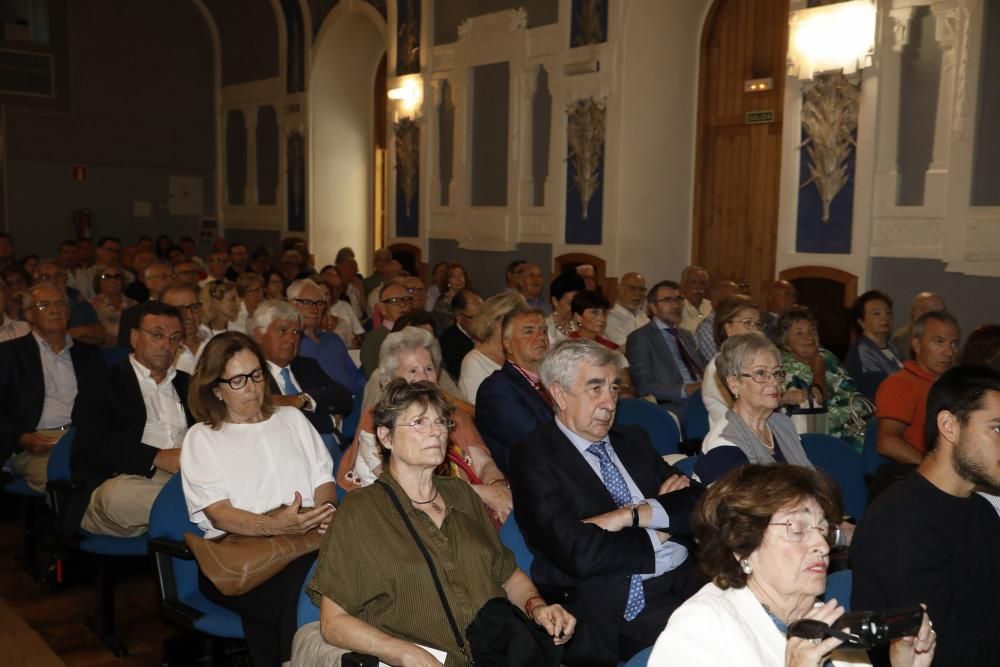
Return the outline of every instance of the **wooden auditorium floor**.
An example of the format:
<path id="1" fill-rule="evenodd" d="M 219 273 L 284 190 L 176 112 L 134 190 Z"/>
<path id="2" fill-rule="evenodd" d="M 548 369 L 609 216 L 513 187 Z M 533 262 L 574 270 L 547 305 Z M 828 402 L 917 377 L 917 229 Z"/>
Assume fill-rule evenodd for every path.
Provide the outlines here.
<path id="1" fill-rule="evenodd" d="M 156 585 L 152 573 L 124 576 L 119 584 L 116 599 L 119 637 L 129 646 L 129 656 L 119 659 L 104 647 L 85 625 L 85 619 L 96 610 L 96 590 L 91 583 L 74 584 L 54 593 L 45 593 L 15 559 L 21 547 L 20 525 L 16 519 L 5 516 L 0 521 L 0 664 L 10 667 L 44 667 L 63 665 L 74 667 L 140 667 L 161 665 L 162 640 L 174 633 L 159 616 Z"/>

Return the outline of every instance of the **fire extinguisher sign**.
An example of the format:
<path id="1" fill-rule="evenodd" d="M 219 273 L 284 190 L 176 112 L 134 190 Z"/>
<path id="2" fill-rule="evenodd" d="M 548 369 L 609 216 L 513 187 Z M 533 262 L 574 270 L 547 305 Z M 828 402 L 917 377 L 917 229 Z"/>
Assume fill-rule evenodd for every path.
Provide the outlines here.
<path id="1" fill-rule="evenodd" d="M 84 165 L 72 165 L 71 170 L 71 176 L 74 181 L 82 182 L 87 180 L 87 167 Z"/>

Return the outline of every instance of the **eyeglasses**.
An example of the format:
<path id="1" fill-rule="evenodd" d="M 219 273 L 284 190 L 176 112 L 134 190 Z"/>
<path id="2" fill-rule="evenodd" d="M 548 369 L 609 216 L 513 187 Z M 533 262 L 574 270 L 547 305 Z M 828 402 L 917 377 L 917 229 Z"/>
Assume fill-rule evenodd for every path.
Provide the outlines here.
<path id="1" fill-rule="evenodd" d="M 119 280 L 123 278 L 123 274 L 119 273 L 101 273 L 100 276 L 101 279 L 112 280 Z"/>
<path id="2" fill-rule="evenodd" d="M 176 346 L 180 344 L 183 339 L 183 335 L 179 334 L 168 335 L 162 332 L 146 330 L 139 327 L 133 327 L 137 330 L 147 334 L 157 343 L 161 343 L 164 339 L 168 340 L 171 346 Z"/>
<path id="3" fill-rule="evenodd" d="M 807 541 L 808 537 L 808 530 L 814 530 L 820 534 L 830 546 L 834 546 L 840 541 L 841 529 L 837 526 L 832 526 L 825 524 L 814 526 L 807 525 L 805 521 L 800 519 L 791 519 L 784 522 L 772 523 L 767 524 L 770 526 L 785 526 L 786 530 L 786 537 L 789 542 L 800 543 Z"/>
<path id="4" fill-rule="evenodd" d="M 181 311 L 186 310 L 192 313 L 199 313 L 202 307 L 202 303 L 198 302 L 195 302 L 190 304 L 184 305 L 175 305 L 174 307 Z"/>
<path id="5" fill-rule="evenodd" d="M 679 303 L 683 301 L 685 297 L 677 295 L 679 296 L 666 296 L 658 299 L 654 299 L 651 303 L 662 303 L 660 302 L 669 303 Z"/>
<path id="6" fill-rule="evenodd" d="M 327 306 L 327 302 L 324 300 L 317 300 L 303 299 L 297 298 L 292 301 L 304 307 L 309 308 L 313 308 L 313 307 L 321 309 L 325 308 Z"/>
<path id="7" fill-rule="evenodd" d="M 405 426 L 413 428 L 419 435 L 427 435 L 431 432 L 432 427 L 436 426 L 445 433 L 449 433 L 455 426 L 455 422 L 449 419 L 443 418 L 432 419 L 425 416 L 421 416 L 408 423 L 399 423 L 394 426 Z"/>
<path id="8" fill-rule="evenodd" d="M 236 390 L 240 390 L 246 385 L 249 380 L 253 380 L 253 382 L 258 384 L 264 382 L 264 373 L 263 368 L 259 367 L 249 373 L 237 375 L 230 378 L 219 378 L 216 383 L 224 383 L 228 384 L 231 389 Z"/>
<path id="9" fill-rule="evenodd" d="M 736 321 L 743 325 L 745 328 L 759 330 L 764 330 L 764 325 L 763 321 L 758 319 L 744 318 Z"/>
<path id="10" fill-rule="evenodd" d="M 785 371 L 781 369 L 777 369 L 773 371 L 769 371 L 762 369 L 757 369 L 750 373 L 739 373 L 740 377 L 746 377 L 751 378 L 755 383 L 762 384 L 766 384 L 772 377 L 779 383 L 783 383 L 787 375 Z"/>
<path id="11" fill-rule="evenodd" d="M 413 298 L 409 296 L 400 296 L 381 300 L 380 303 L 395 306 L 403 304 L 412 304 Z"/>
<path id="12" fill-rule="evenodd" d="M 69 306 L 67 300 L 58 300 L 53 302 L 44 301 L 36 302 L 33 306 L 38 310 L 44 312 L 52 308 L 65 309 Z"/>

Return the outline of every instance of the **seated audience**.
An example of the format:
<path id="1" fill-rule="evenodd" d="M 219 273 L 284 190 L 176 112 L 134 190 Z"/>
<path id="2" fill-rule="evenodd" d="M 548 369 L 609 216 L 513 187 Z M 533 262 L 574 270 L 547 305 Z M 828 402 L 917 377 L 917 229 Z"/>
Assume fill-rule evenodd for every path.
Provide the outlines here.
<path id="1" fill-rule="evenodd" d="M 526 307 L 523 297 L 517 292 L 503 292 L 488 299 L 483 303 L 477 315 L 470 323 L 469 332 L 475 342 L 473 349 L 467 353 L 462 362 L 459 386 L 462 395 L 470 404 L 475 405 L 479 388 L 483 381 L 494 372 L 500 370 L 506 360 L 502 340 L 502 323 L 508 313 Z"/>
<path id="2" fill-rule="evenodd" d="M 440 339 L 444 368 L 454 380 L 460 381 L 463 360 L 474 347 L 475 343 L 470 331 L 472 322 L 479 312 L 483 304 L 483 300 L 478 294 L 471 290 L 463 289 L 452 298 L 452 313 L 454 317 L 455 323 L 442 331 Z M 415 302 L 413 308 L 418 309 L 419 305 Z"/>
<path id="3" fill-rule="evenodd" d="M 891 344 L 895 351 L 898 358 L 902 361 L 913 359 L 912 340 L 912 329 L 917 320 L 924 314 L 928 312 L 945 312 L 947 308 L 943 297 L 935 292 L 926 291 L 916 294 L 911 302 L 910 317 L 908 323 L 896 331 L 891 340 Z"/>
<path id="4" fill-rule="evenodd" d="M 270 299 L 284 299 L 286 295 L 285 292 L 285 282 L 282 276 L 279 272 L 273 270 L 269 270 L 261 274 L 265 284 L 265 298 Z"/>
<path id="5" fill-rule="evenodd" d="M 183 338 L 182 316 L 176 308 L 158 301 L 144 303 L 131 334 L 130 348 L 135 352 L 107 371 L 107 382 L 100 392 L 83 396 L 88 412 L 86 420 L 78 424 L 72 460 L 72 478 L 84 481 L 84 491 L 69 502 L 66 514 L 66 529 L 73 532 L 80 527 L 91 533 L 122 537 L 137 536 L 147 531 L 151 508 L 161 488 L 179 469 L 182 442 L 193 420 L 187 406 L 189 375 L 170 367 Z"/>
<path id="6" fill-rule="evenodd" d="M 27 289 L 32 283 L 31 276 L 24 271 L 21 267 L 14 265 L 10 265 L 0 271 L 0 279 L 5 283 L 7 291 L 6 316 L 15 319 L 19 318 L 22 310 L 22 299 Z"/>
<path id="7" fill-rule="evenodd" d="M 327 289 L 327 296 L 329 307 L 330 329 L 337 334 L 349 349 L 358 348 L 360 344 L 360 337 L 366 332 L 351 307 L 350 302 L 344 293 L 342 279 L 334 266 L 329 265 L 321 270 L 319 275 L 321 282 Z"/>
<path id="8" fill-rule="evenodd" d="M 639 273 L 631 272 L 623 275 L 618 284 L 618 296 L 616 304 L 608 312 L 606 334 L 607 338 L 621 346 L 625 345 L 628 335 L 637 329 L 648 324 L 649 318 L 647 313 L 648 305 L 646 299 L 646 285 L 645 278 Z"/>
<path id="9" fill-rule="evenodd" d="M 240 303 L 236 323 L 240 330 L 249 332 L 248 323 L 253 316 L 258 305 L 265 299 L 264 292 L 265 291 L 263 278 L 254 272 L 246 272 L 237 275 L 235 281 L 237 294 Z"/>
<path id="10" fill-rule="evenodd" d="M 9 234 L 4 232 L 0 232 L 0 270 L 15 264 L 15 254 L 13 237 Z"/>
<path id="11" fill-rule="evenodd" d="M 552 311 L 546 318 L 550 347 L 556 343 L 567 338 L 576 330 L 576 326 L 571 309 L 571 304 L 577 293 L 585 290 L 585 284 L 581 276 L 575 270 L 567 270 L 555 278 L 550 285 L 550 300 L 552 307 Z"/>
<path id="12" fill-rule="evenodd" d="M 544 285 L 542 270 L 537 265 L 530 263 L 523 263 L 517 267 L 517 289 L 524 297 L 530 307 L 540 310 L 545 317 L 552 313 L 552 306 L 547 302 L 542 294 Z"/>
<path id="13" fill-rule="evenodd" d="M 706 316 L 697 327 L 694 333 L 697 346 L 703 358 L 707 360 L 712 359 L 718 352 L 717 344 L 715 340 L 715 309 L 725 300 L 740 293 L 740 287 L 736 282 L 729 280 L 723 280 L 716 283 L 711 289 L 711 301 L 714 310 Z"/>
<path id="14" fill-rule="evenodd" d="M 363 292 L 366 299 L 373 291 L 381 287 L 389 278 L 388 271 L 390 262 L 392 262 L 393 258 L 391 250 L 387 248 L 380 248 L 373 253 L 373 272 L 367 277 L 362 280 Z"/>
<path id="15" fill-rule="evenodd" d="M 401 263 L 395 259 L 391 259 L 385 263 L 384 271 L 385 279 L 381 281 L 377 287 L 367 294 L 367 305 L 376 325 L 380 316 L 378 312 L 373 310 L 375 305 L 379 300 L 379 289 L 386 284 L 393 281 L 403 282 L 403 278 L 409 277 L 409 273 L 404 270 Z"/>
<path id="16" fill-rule="evenodd" d="M 413 300 L 404 285 L 398 281 L 393 281 L 385 284 L 380 288 L 378 302 L 374 307 L 377 312 L 381 314 L 381 322 L 364 336 L 361 347 L 361 367 L 366 377 L 370 377 L 378 365 L 379 349 L 386 337 L 392 330 L 395 320 L 411 310 Z"/>
<path id="17" fill-rule="evenodd" d="M 477 426 L 500 469 L 506 474 L 509 470 L 509 457 L 511 449 L 534 431 L 537 426 L 552 419 L 552 399 L 539 377 L 540 366 L 549 349 L 544 313 L 534 308 L 517 308 L 507 313 L 501 324 L 501 341 L 506 359 L 500 370 L 493 373 L 482 382 L 477 393 L 475 416 Z"/>
<path id="18" fill-rule="evenodd" d="M 525 259 L 515 259 L 508 264 L 505 271 L 505 291 L 509 292 L 518 291 L 519 276 L 518 273 L 520 268 L 527 263 Z"/>
<path id="19" fill-rule="evenodd" d="M 31 330 L 30 325 L 26 322 L 9 317 L 6 313 L 6 288 L 2 280 L 0 280 L 0 342 L 4 342 L 27 335 Z"/>
<path id="20" fill-rule="evenodd" d="M 797 466 L 746 466 L 731 471 L 706 492 L 695 510 L 693 520 L 701 570 L 711 580 L 674 612 L 650 654 L 649 667 L 714 667 L 724 665 L 747 667 L 844 667 L 864 661 L 858 651 L 837 651 L 842 641 L 835 638 L 816 640 L 786 637 L 788 625 L 805 618 L 831 624 L 843 615 L 845 600 L 818 601 L 826 587 L 831 545 L 835 544 L 842 500 L 834 482 L 821 473 Z M 892 641 L 891 650 L 893 667 L 930 667 L 935 653 L 936 637 L 926 612 L 916 636 Z M 884 610 L 884 606 L 854 608 Z"/>
<path id="21" fill-rule="evenodd" d="M 64 289 L 43 281 L 28 288 L 23 295 L 24 312 L 31 329 L 31 334 L 0 343 L 0 458 L 13 473 L 22 475 L 30 487 L 41 492 L 45 491 L 49 453 L 68 427 L 81 420 L 83 409 L 77 398 L 83 392 L 98 391 L 103 381 L 105 364 L 99 349 L 86 343 L 73 340 L 67 332 L 68 306 Z"/>
<path id="22" fill-rule="evenodd" d="M 203 285 L 201 289 L 200 299 L 203 305 L 201 330 L 204 336 L 209 339 L 214 336 L 228 331 L 240 331 L 238 320 L 239 310 L 239 301 L 237 293 L 236 284 L 223 280 L 212 280 Z"/>
<path id="23" fill-rule="evenodd" d="M 992 324 L 986 324 L 978 327 L 969 335 L 962 350 L 960 361 L 961 365 L 974 365 L 985 366 L 1000 370 L 1000 325 Z"/>
<path id="24" fill-rule="evenodd" d="M 288 289 L 289 300 L 302 315 L 302 336 L 299 351 L 300 356 L 316 360 L 322 369 L 333 381 L 349 390 L 353 395 L 363 391 L 365 382 L 364 375 L 351 358 L 342 340 L 335 333 L 319 330 L 320 322 L 326 311 L 326 297 L 321 287 L 309 279 L 300 279 L 292 283 Z"/>
<path id="25" fill-rule="evenodd" d="M 200 271 L 196 262 L 185 259 L 174 264 L 174 276 L 175 282 L 185 284 L 193 284 L 197 290 L 199 287 L 197 284 L 199 280 Z"/>
<path id="26" fill-rule="evenodd" d="M 288 406 L 300 409 L 320 434 L 336 434 L 333 415 L 349 415 L 354 404 L 351 391 L 330 378 L 315 359 L 299 355 L 303 321 L 302 313 L 286 301 L 266 300 L 259 305 L 249 322 L 248 333 L 259 346 L 265 358 L 272 401 L 276 406 Z"/>
<path id="27" fill-rule="evenodd" d="M 437 300 L 448 288 L 448 264 L 445 262 L 437 262 L 433 267 L 431 274 L 431 284 L 427 290 L 427 299 L 425 307 L 428 311 L 433 311 Z"/>
<path id="28" fill-rule="evenodd" d="M 690 550 L 690 515 L 702 488 L 665 462 L 652 447 L 646 433 L 638 426 L 612 426 L 616 411 L 622 356 L 590 340 L 569 340 L 559 343 L 542 362 L 541 377 L 555 404 L 555 419 L 539 426 L 529 437 L 515 445 L 510 456 L 510 473 L 517 522 L 533 555 L 532 577 L 542 589 L 565 593 L 569 610 L 579 621 L 576 638 L 567 646 L 566 665 L 614 665 L 653 643 L 673 611 L 697 589 L 697 570 Z"/>
<path id="29" fill-rule="evenodd" d="M 758 307 L 747 295 L 735 295 L 719 302 L 710 316 L 714 327 L 715 342 L 713 347 L 721 346 L 723 342 L 731 336 L 762 332 L 763 326 Z M 701 387 L 701 397 L 709 416 L 710 429 L 724 419 L 727 411 L 732 405 L 732 397 L 717 371 L 717 354 L 706 364 Z"/>
<path id="30" fill-rule="evenodd" d="M 700 323 L 712 312 L 713 304 L 706 297 L 710 282 L 709 274 L 707 270 L 700 266 L 692 265 L 684 269 L 681 276 L 680 287 L 681 292 L 684 297 L 681 322 L 678 326 L 693 335 Z"/>
<path id="31" fill-rule="evenodd" d="M 925 451 L 925 428 L 927 396 L 933 382 L 956 363 L 961 333 L 956 319 L 947 312 L 932 311 L 924 314 L 913 324 L 911 344 L 914 358 L 905 361 L 903 369 L 890 376 L 880 386 L 875 399 L 878 420 L 877 449 L 880 454 L 896 462 L 906 464 L 920 464 Z"/>
<path id="32" fill-rule="evenodd" d="M 145 286 L 149 293 L 148 300 L 157 300 L 164 289 L 173 283 L 173 267 L 165 261 L 157 260 L 145 268 L 142 273 Z M 123 310 L 120 320 L 117 347 L 129 349 L 131 338 L 131 333 L 143 304 L 139 303 Z"/>
<path id="33" fill-rule="evenodd" d="M 243 243 L 239 242 L 235 242 L 228 245 L 229 265 L 224 278 L 233 282 L 237 282 L 240 275 L 250 271 L 248 251 L 247 246 Z"/>
<path id="34" fill-rule="evenodd" d="M 734 335 L 725 340 L 716 359 L 717 372 L 732 400 L 732 406 L 713 427 L 702 443 L 702 453 L 694 470 L 701 481 L 710 485 L 731 469 L 748 463 L 758 464 L 788 463 L 813 468 L 806 455 L 794 425 L 790 418 L 778 411 L 785 373 L 781 366 L 779 350 L 765 337 L 756 333 Z"/>
<path id="35" fill-rule="evenodd" d="M 815 317 L 809 309 L 803 306 L 793 306 L 783 314 L 775 329 L 775 339 L 783 349 L 781 365 L 786 374 L 782 402 L 786 405 L 797 406 L 822 406 L 826 408 L 828 433 L 845 441 L 860 453 L 863 447 L 863 432 L 847 428 L 854 413 L 866 421 L 872 417 L 851 401 L 859 394 L 854 381 L 846 372 L 834 354 L 821 346 L 818 336 Z"/>
<path id="36" fill-rule="evenodd" d="M 314 577 L 307 589 L 314 603 L 320 606 L 322 638 L 336 646 L 375 655 L 381 662 L 397 665 L 440 665 L 418 643 L 447 651 L 447 664 L 466 664 L 466 660 L 443 613 L 436 585 L 422 559 L 430 558 L 438 572 L 447 572 L 439 581 L 460 630 L 468 628 L 484 605 L 493 598 L 507 598 L 549 633 L 556 645 L 573 638 L 575 619 L 558 604 L 547 605 L 528 576 L 517 568 L 512 553 L 501 544 L 479 498 L 462 482 L 434 474 L 446 458 L 454 408 L 430 382 L 397 380 L 390 383 L 372 413 L 373 430 L 386 468 L 375 485 L 348 494 L 323 546 Z M 403 511 L 425 548 L 422 550 L 408 534 L 399 512 Z"/>
<path id="37" fill-rule="evenodd" d="M 882 381 L 890 375 L 902 369 L 902 362 L 889 344 L 892 333 L 892 301 L 889 296 L 876 290 L 870 290 L 857 298 L 852 307 L 852 315 L 854 320 L 856 339 L 848 351 L 845 363 L 847 373 L 856 381 L 859 391 L 869 399 L 873 401 L 878 388 Z"/>
<path id="38" fill-rule="evenodd" d="M 171 238 L 167 235 L 160 235 L 156 238 L 155 245 L 155 251 L 158 257 L 166 260 L 168 251 L 175 246 Z"/>
<path id="39" fill-rule="evenodd" d="M 199 359 L 204 350 L 204 345 L 209 338 L 203 333 L 201 325 L 201 314 L 202 304 L 199 299 L 197 286 L 193 283 L 184 283 L 166 287 L 160 294 L 159 300 L 178 309 L 181 314 L 183 330 L 183 338 L 174 361 L 174 367 L 178 370 L 192 375 Z"/>
<path id="40" fill-rule="evenodd" d="M 90 304 L 97 312 L 97 317 L 104 329 L 104 339 L 101 343 L 106 347 L 113 347 L 118 344 L 118 326 L 121 321 L 122 311 L 130 306 L 134 306 L 136 302 L 121 293 L 124 287 L 125 272 L 118 264 L 96 264 L 94 268 L 94 298 L 90 300 Z"/>
<path id="41" fill-rule="evenodd" d="M 124 288 L 124 295 L 139 304 L 145 303 L 155 291 L 151 290 L 146 283 L 145 275 L 147 270 L 156 260 L 155 254 L 148 250 L 137 249 L 134 257 L 131 266 L 125 266 L 123 262 L 123 268 L 128 268 L 134 273 L 135 279 Z"/>
<path id="42" fill-rule="evenodd" d="M 445 464 L 438 469 L 438 474 L 459 477 L 467 481 L 487 506 L 497 526 L 501 525 L 511 510 L 511 499 L 506 480 L 498 469 L 473 420 L 471 406 L 466 405 L 458 398 L 442 390 L 442 394 L 448 403 L 457 408 L 453 416 L 454 426 L 448 437 L 448 447 Z M 424 381 L 437 386 L 440 372 L 441 354 L 437 343 L 427 331 L 413 327 L 391 333 L 383 344 L 380 354 L 379 376 L 384 386 L 396 379 L 404 379 L 410 382 Z M 353 443 L 342 459 L 337 474 L 338 484 L 347 491 L 372 484 L 383 471 L 382 460 L 376 443 L 371 408 L 366 408 L 360 419 Z M 382 396 L 384 387 L 380 387 L 378 397 Z"/>
<path id="43" fill-rule="evenodd" d="M 776 327 L 780 318 L 786 311 L 797 303 L 797 291 L 793 284 L 786 280 L 776 280 L 769 286 L 767 297 L 767 311 L 764 315 L 765 329 L 765 334 L 773 340 Z"/>
<path id="44" fill-rule="evenodd" d="M 358 267 L 354 251 L 349 247 L 344 247 L 337 251 L 334 264 L 342 280 L 344 287 L 344 291 L 354 310 L 356 316 L 361 322 L 365 322 L 368 316 L 366 296 L 363 291 L 362 281 L 358 272 Z"/>
<path id="45" fill-rule="evenodd" d="M 450 263 L 447 267 L 447 288 L 439 297 L 435 303 L 434 312 L 443 314 L 451 318 L 453 311 L 452 299 L 462 290 L 471 288 L 466 271 L 463 265 L 456 263 Z"/>
<path id="46" fill-rule="evenodd" d="M 601 292 L 601 288 L 598 284 L 596 270 L 594 266 L 590 264 L 581 264 L 576 267 L 575 271 L 584 280 L 584 289 L 594 291 Z"/>
<path id="47" fill-rule="evenodd" d="M 191 411 L 199 422 L 189 429 L 181 450 L 181 471 L 184 493 L 190 517 L 210 538 L 226 533 L 234 535 L 271 536 L 326 530 L 333 515 L 336 497 L 331 458 L 319 435 L 298 409 L 274 406 L 266 379 L 265 359 L 256 344 L 244 334 L 226 331 L 209 341 L 192 380 L 189 394 Z M 297 603 L 307 572 L 317 557 L 315 551 L 297 559 L 264 583 L 240 596 L 225 596 L 200 572 L 198 589 L 213 602 L 240 615 L 252 664 L 259 667 L 276 666 L 291 659 L 291 643 L 297 626 Z"/>
<path id="48" fill-rule="evenodd" d="M 647 294 L 647 301 L 653 317 L 650 322 L 629 334 L 626 344 L 626 355 L 630 364 L 629 368 L 637 394 L 641 396 L 652 395 L 659 404 L 674 414 L 678 419 L 682 418 L 689 396 L 700 388 L 705 362 L 698 351 L 692 334 L 688 330 L 679 328 L 682 318 L 682 297 L 678 283 L 670 281 L 662 281 L 652 287 Z"/>
<path id="49" fill-rule="evenodd" d="M 607 321 L 607 312 L 610 304 L 604 296 L 594 291 L 585 290 L 577 293 L 571 301 L 571 311 L 575 328 L 567 337 L 576 339 L 583 338 L 597 342 L 612 350 L 617 350 L 621 347 L 603 336 Z"/>
<path id="50" fill-rule="evenodd" d="M 1000 373 L 989 368 L 960 366 L 943 373 L 930 388 L 926 405 L 925 456 L 917 469 L 887 489 L 873 501 L 857 529 L 850 551 L 853 571 L 852 608 L 858 610 L 890 609 L 924 603 L 939 635 L 935 665 L 994 666 L 1000 653 L 1000 616 L 996 612 L 996 592 L 1000 586 L 1000 522 L 991 504 L 974 492 L 979 488 L 995 495 L 1000 493 L 1000 474 L 997 467 L 997 426 L 1000 422 Z M 874 666 L 888 664 L 884 650 L 869 652 Z M 914 335 L 921 326 L 922 319 L 915 322 Z"/>
<path id="51" fill-rule="evenodd" d="M 50 282 L 65 293 L 69 309 L 69 321 L 67 333 L 75 339 L 100 346 L 105 344 L 106 329 L 99 320 L 97 311 L 80 291 L 68 286 L 66 271 L 57 262 L 50 259 L 43 259 L 38 263 L 33 277 L 35 282 Z"/>

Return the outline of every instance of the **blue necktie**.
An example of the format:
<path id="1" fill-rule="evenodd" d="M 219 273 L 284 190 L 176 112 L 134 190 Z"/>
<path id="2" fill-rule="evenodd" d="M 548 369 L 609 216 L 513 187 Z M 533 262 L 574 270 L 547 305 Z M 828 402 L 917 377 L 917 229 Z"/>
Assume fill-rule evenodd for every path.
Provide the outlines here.
<path id="1" fill-rule="evenodd" d="M 606 447 L 608 442 L 600 441 L 589 446 L 586 451 L 599 459 L 601 476 L 604 484 L 618 507 L 622 507 L 631 503 L 632 499 L 625 480 L 619 469 L 615 466 Z M 642 580 L 640 575 L 634 573 L 631 577 L 624 617 L 626 621 L 631 621 L 643 610 L 645 603 Z"/>
<path id="2" fill-rule="evenodd" d="M 294 395 L 299 393 L 292 381 L 289 367 L 281 368 L 280 374 L 282 385 L 282 393 L 285 395 Z"/>

